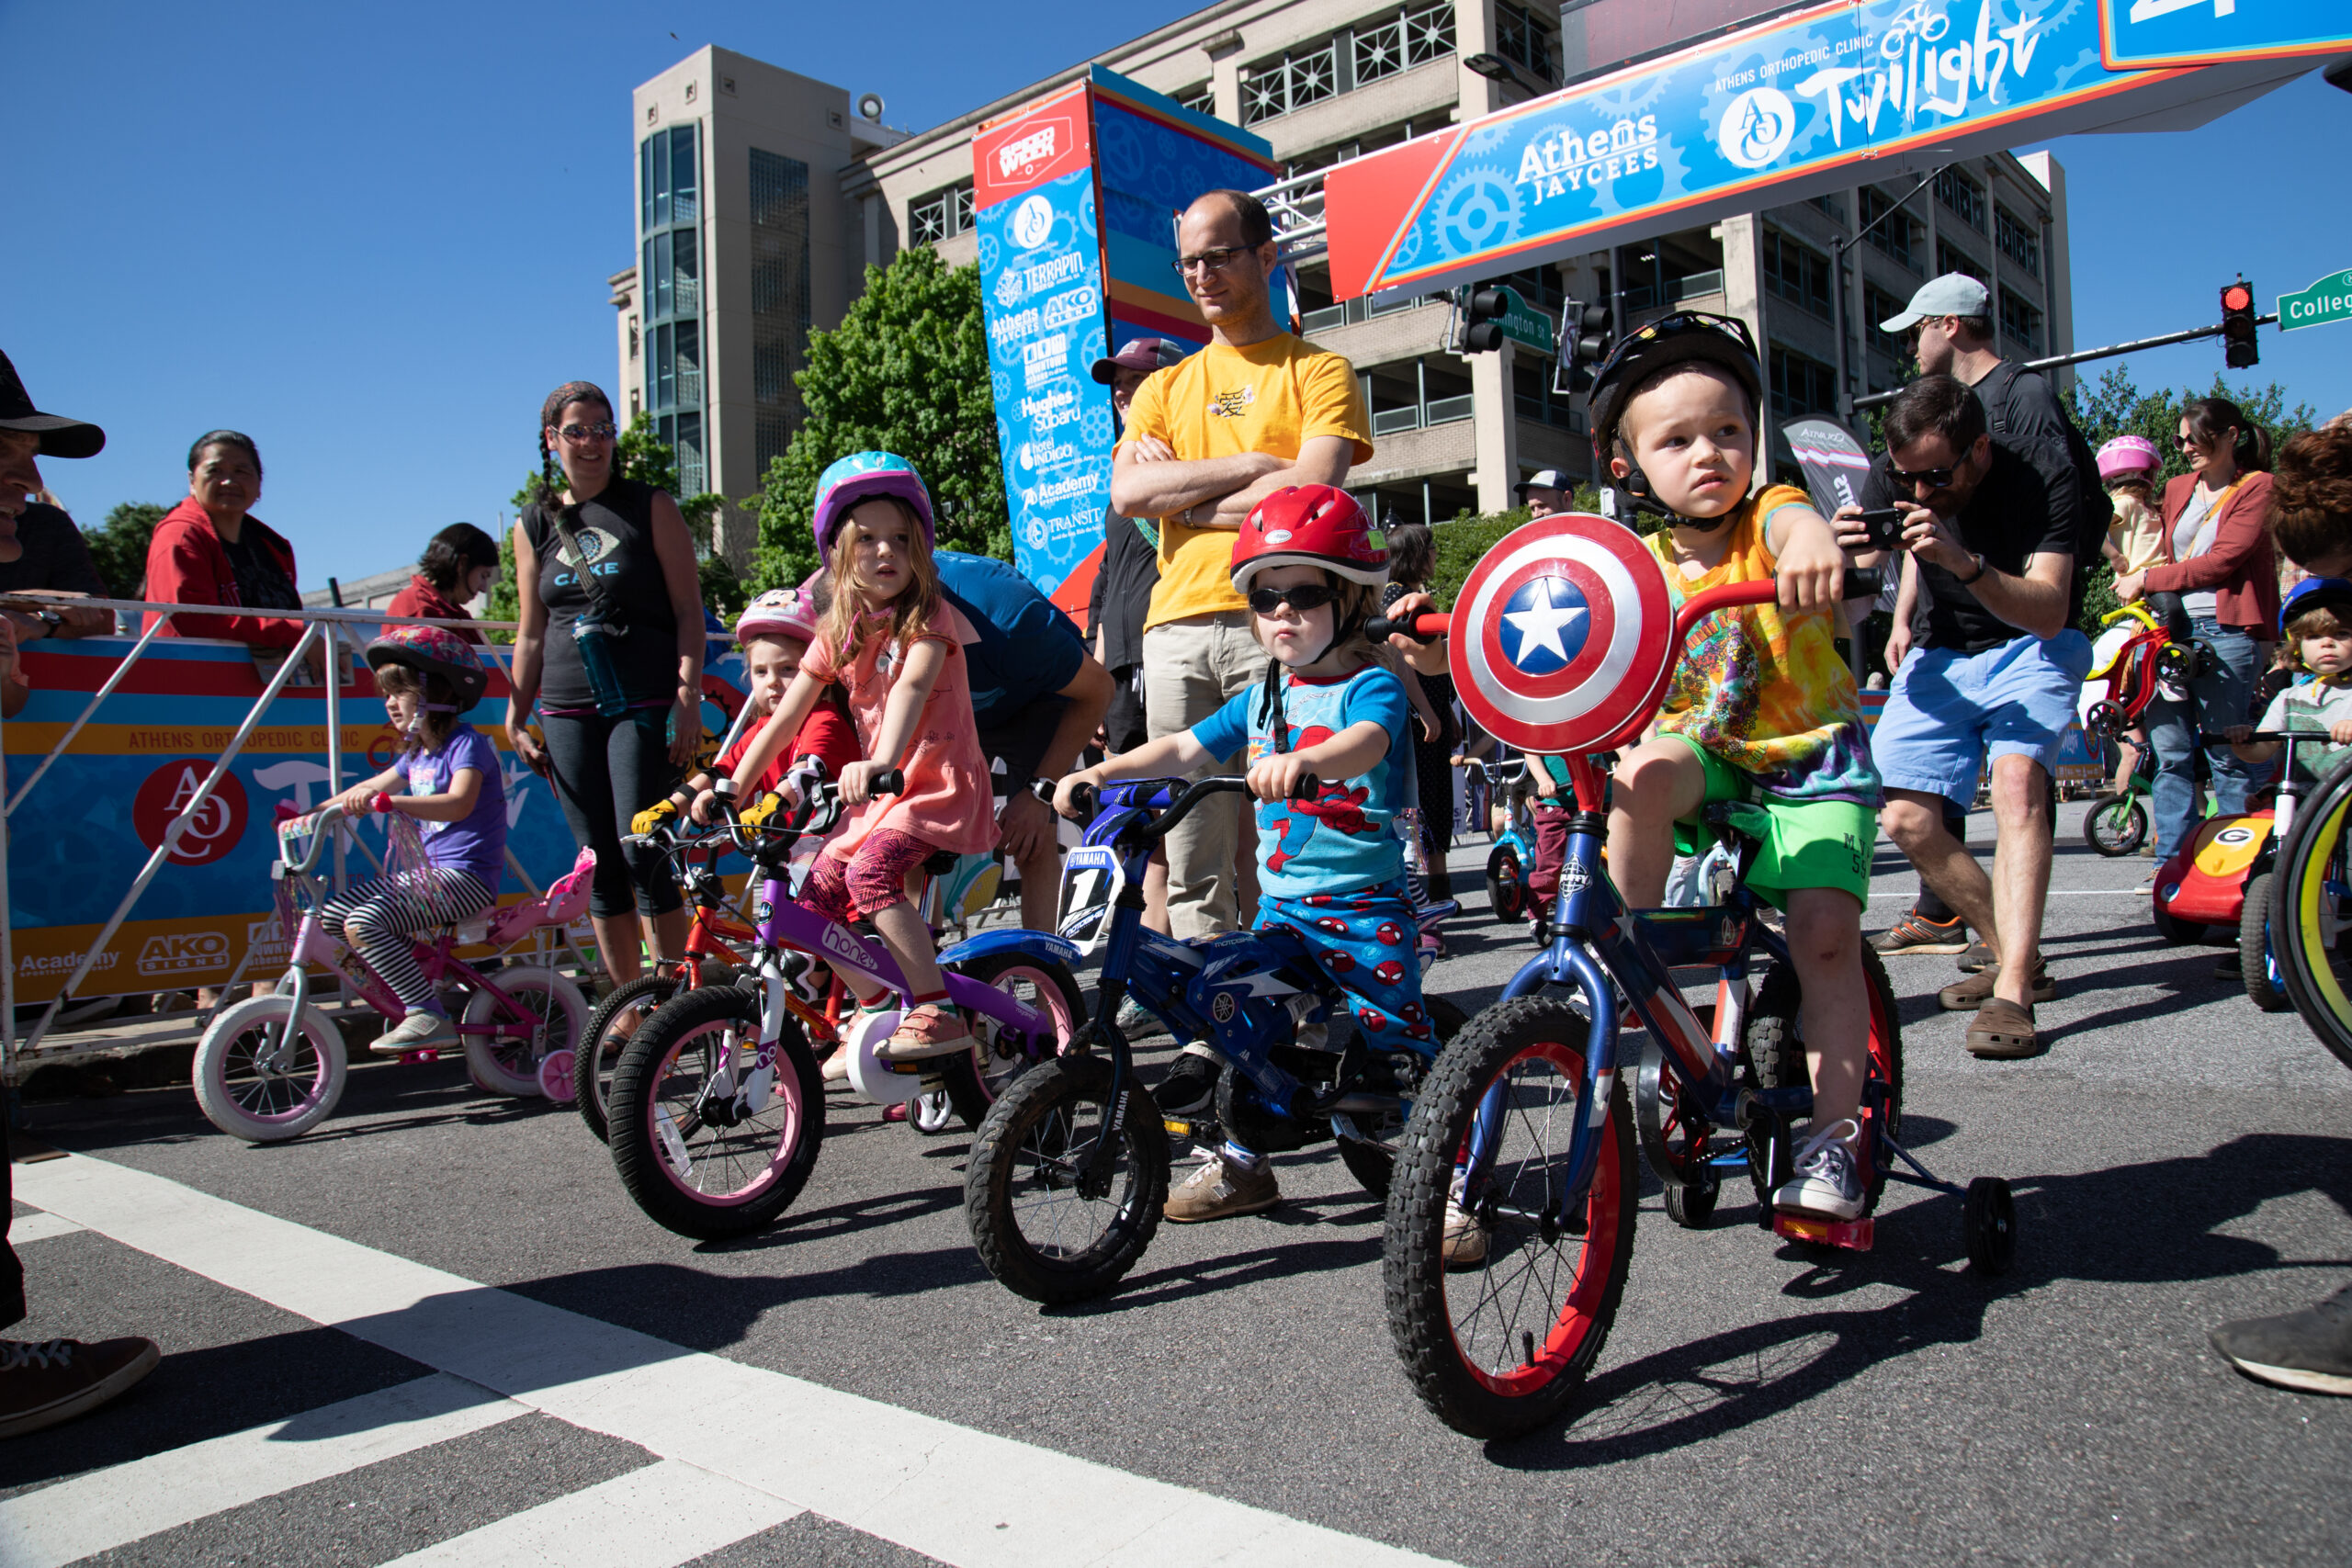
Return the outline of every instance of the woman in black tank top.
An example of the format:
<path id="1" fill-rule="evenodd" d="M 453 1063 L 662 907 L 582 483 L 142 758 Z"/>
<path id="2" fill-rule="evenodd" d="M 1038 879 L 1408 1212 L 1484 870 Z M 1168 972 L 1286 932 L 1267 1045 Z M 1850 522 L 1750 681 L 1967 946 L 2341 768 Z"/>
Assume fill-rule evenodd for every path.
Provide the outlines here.
<path id="1" fill-rule="evenodd" d="M 571 381 L 551 394 L 541 412 L 541 491 L 513 530 L 520 608 L 506 734 L 515 753 L 551 782 L 578 843 L 597 852 L 590 909 L 604 965 L 616 985 L 638 976 L 640 934 L 662 963 L 683 955 L 689 918 L 662 856 L 625 852 L 621 840 L 634 815 L 667 795 L 701 743 L 701 669 L 706 636 L 694 546 L 675 502 L 667 493 L 616 474 L 617 432 L 609 400 L 593 384 Z M 583 620 L 602 627 L 602 657 L 593 676 L 577 633 Z M 545 745 L 528 728 L 536 705 Z"/>

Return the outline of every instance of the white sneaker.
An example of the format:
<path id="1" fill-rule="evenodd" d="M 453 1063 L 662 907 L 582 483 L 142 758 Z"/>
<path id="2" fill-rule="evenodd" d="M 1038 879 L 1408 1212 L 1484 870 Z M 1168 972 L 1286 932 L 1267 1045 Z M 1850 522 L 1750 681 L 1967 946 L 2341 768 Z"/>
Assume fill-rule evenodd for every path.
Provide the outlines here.
<path id="1" fill-rule="evenodd" d="M 1859 1124 L 1848 1118 L 1813 1134 L 1799 1152 L 1794 1178 L 1773 1192 L 1774 1207 L 1842 1221 L 1859 1217 L 1864 1206 L 1864 1190 L 1849 1140 L 1860 1135 Z"/>
<path id="2" fill-rule="evenodd" d="M 1442 1255 L 1446 1268 L 1453 1269 L 1474 1268 L 1485 1262 L 1489 1247 L 1489 1240 L 1485 1224 L 1450 1198 L 1446 1203 L 1442 1241 Z"/>
<path id="3" fill-rule="evenodd" d="M 410 1012 L 399 1022 L 383 1032 L 370 1046 L 374 1053 L 395 1055 L 416 1050 L 448 1048 L 458 1044 L 458 1038 L 449 1018 L 421 1008 Z"/>

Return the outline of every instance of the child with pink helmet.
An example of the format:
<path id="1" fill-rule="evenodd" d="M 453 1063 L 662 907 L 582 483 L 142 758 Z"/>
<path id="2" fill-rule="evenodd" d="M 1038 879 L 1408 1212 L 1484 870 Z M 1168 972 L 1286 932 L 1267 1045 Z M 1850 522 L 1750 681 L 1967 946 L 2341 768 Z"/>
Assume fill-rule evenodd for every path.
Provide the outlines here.
<path id="1" fill-rule="evenodd" d="M 2154 499 L 2154 480 L 2162 467 L 2162 455 L 2154 443 L 2141 435 L 2116 436 L 2101 446 L 2096 456 L 2099 475 L 2113 502 L 2114 513 L 2102 551 L 2118 576 L 2140 572 L 2164 558 L 2161 517 Z"/>

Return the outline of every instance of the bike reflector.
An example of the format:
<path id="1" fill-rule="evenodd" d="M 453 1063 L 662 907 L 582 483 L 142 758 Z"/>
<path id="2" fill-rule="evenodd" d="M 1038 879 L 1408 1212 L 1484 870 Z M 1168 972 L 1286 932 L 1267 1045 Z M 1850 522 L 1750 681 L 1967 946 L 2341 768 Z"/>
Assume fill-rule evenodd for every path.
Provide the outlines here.
<path id="1" fill-rule="evenodd" d="M 1566 513 L 1532 521 L 1496 543 L 1471 570 L 1454 604 L 1449 657 L 1460 700 L 1480 726 L 1507 744 L 1542 753 L 1573 753 L 1601 749 L 1631 722 L 1645 719 L 1660 699 L 1674 662 L 1672 604 L 1663 568 L 1636 535 L 1615 522 L 1589 513 Z"/>

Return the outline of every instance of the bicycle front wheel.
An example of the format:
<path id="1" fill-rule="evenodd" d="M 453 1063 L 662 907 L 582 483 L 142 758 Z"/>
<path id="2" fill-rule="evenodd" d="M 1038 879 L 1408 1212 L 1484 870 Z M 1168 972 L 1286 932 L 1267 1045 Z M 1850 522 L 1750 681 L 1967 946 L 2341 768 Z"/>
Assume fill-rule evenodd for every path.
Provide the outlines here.
<path id="1" fill-rule="evenodd" d="M 1114 1122 L 1109 1062 L 1089 1055 L 1059 1057 L 1020 1076 L 995 1103 L 975 1137 L 967 1164 L 966 1210 L 976 1248 L 992 1274 L 1017 1295 L 1049 1305 L 1089 1299 L 1113 1289 L 1147 1250 L 1160 1221 L 1168 1190 L 1170 1153 L 1160 1116 L 1148 1093 L 1131 1081 L 1123 1100 L 1124 1122 Z M 1097 1182 L 1086 1178 L 1090 1157 L 1105 1138 L 1113 1142 Z"/>
<path id="2" fill-rule="evenodd" d="M 1392 1337 L 1422 1402 L 1456 1431 L 1482 1438 L 1521 1434 L 1557 1417 L 1580 1388 L 1602 1348 L 1623 1296 L 1634 1237 L 1636 1189 L 1632 1114 L 1621 1085 L 1611 1091 L 1596 1168 L 1574 1233 L 1555 1219 L 1584 1081 L 1589 1020 L 1558 996 L 1540 996 L 1500 1004 L 1479 1016 L 1441 1055 L 1406 1128 L 1386 1213 L 1383 1277 Z M 1444 1251 L 1451 1206 L 1457 1231 L 1472 1221 L 1485 1242 L 1483 1256 L 1450 1269 Z M 1488 1147 L 1471 1176 L 1473 1139 Z"/>
<path id="3" fill-rule="evenodd" d="M 2288 997 L 2323 1045 L 2352 1067 L 2352 910 L 2346 907 L 2352 894 L 2346 878 L 2346 821 L 2352 815 L 2352 762 L 2339 762 L 2302 804 L 2278 853 L 2271 880 L 2270 939 Z"/>
<path id="4" fill-rule="evenodd" d="M 191 1077 L 200 1108 L 216 1128 L 254 1145 L 282 1141 L 302 1134 L 332 1113 L 345 1085 L 346 1063 L 344 1042 L 336 1026 L 314 1006 L 305 1006 L 297 1019 L 290 996 L 271 991 L 227 1008 L 204 1034 L 194 1055 Z"/>

